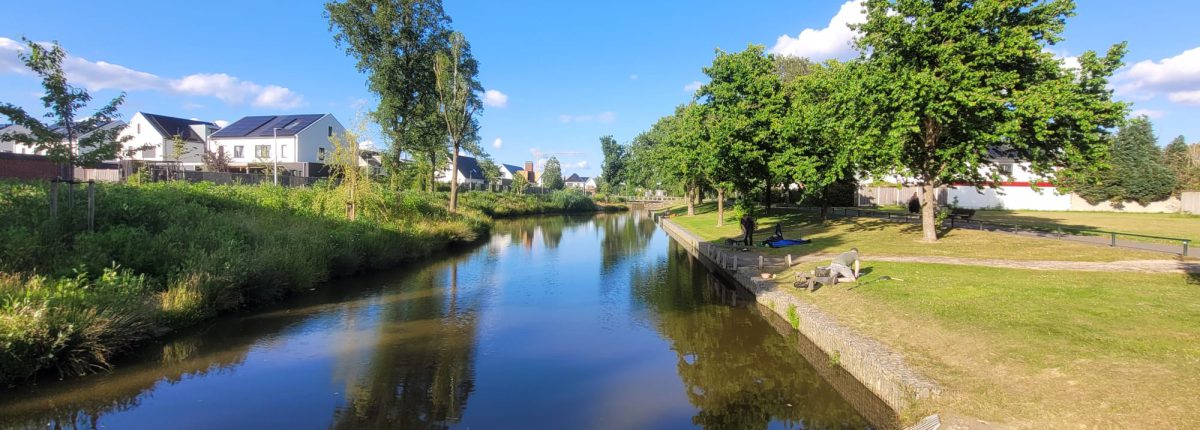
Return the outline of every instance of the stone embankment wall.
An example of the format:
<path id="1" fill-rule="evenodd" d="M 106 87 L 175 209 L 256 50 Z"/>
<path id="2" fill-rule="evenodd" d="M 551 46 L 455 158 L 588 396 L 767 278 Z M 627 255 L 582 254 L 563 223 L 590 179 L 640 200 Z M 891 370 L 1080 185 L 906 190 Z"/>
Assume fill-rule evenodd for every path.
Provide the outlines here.
<path id="1" fill-rule="evenodd" d="M 912 369 L 899 354 L 878 341 L 855 332 L 841 325 L 831 316 L 783 289 L 791 286 L 755 276 L 760 272 L 757 267 L 734 268 L 721 263 L 732 260 L 722 255 L 726 251 L 702 239 L 667 219 L 662 219 L 660 224 L 667 233 L 696 257 L 706 259 L 755 295 L 757 302 L 786 320 L 794 322 L 795 328 L 847 372 L 878 397 L 898 414 L 902 414 L 918 401 L 936 396 L 940 393 L 940 387 L 934 382 Z"/>

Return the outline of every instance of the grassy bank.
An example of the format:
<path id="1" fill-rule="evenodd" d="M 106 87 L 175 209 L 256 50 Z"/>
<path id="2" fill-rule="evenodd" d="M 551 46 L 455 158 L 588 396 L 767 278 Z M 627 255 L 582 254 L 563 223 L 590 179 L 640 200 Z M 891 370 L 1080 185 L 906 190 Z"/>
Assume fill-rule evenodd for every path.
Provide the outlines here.
<path id="1" fill-rule="evenodd" d="M 938 244 L 922 243 L 916 227 L 865 219 L 841 219 L 822 224 L 808 213 L 763 217 L 759 224 L 768 232 L 775 222 L 784 222 L 789 237 L 800 231 L 815 244 L 775 250 L 756 248 L 759 253 L 828 254 L 856 245 L 864 254 L 864 275 L 859 282 L 818 289 L 811 293 L 789 286 L 795 272 L 812 270 L 818 263 L 804 263 L 779 275 L 779 287 L 835 316 L 841 324 L 881 341 L 902 354 L 911 366 L 940 383 L 944 394 L 917 409 L 974 417 L 1016 428 L 1184 428 L 1200 420 L 1200 370 L 1200 275 L 1138 273 L 1116 269 L 1111 272 L 1032 270 L 975 266 L 870 261 L 872 255 L 917 256 L 957 256 L 983 259 L 1115 261 L 1169 256 L 1066 242 L 1015 237 L 1001 233 L 953 230 Z M 672 220 L 711 241 L 738 235 L 737 221 L 730 216 L 725 227 L 715 227 L 716 216 L 705 208 L 701 214 L 692 217 L 676 214 Z"/>
<path id="2" fill-rule="evenodd" d="M 141 185 L 98 185 L 95 232 L 86 232 L 84 192 L 77 188 L 72 206 L 65 188 L 60 192 L 60 216 L 50 219 L 47 184 L 0 182 L 0 382 L 10 383 L 28 378 L 45 369 L 56 369 L 62 374 L 83 374 L 107 368 L 112 357 L 166 330 L 183 327 L 228 310 L 274 301 L 289 294 L 314 288 L 323 281 L 424 256 L 453 244 L 477 241 L 488 231 L 491 217 L 569 211 L 594 211 L 597 207 L 582 193 L 559 192 L 544 197 L 464 193 L 460 214 L 447 212 L 444 194 L 376 192 L 359 207 L 357 221 L 347 221 L 345 194 L 339 190 L 261 186 L 222 186 L 176 182 Z"/>
<path id="3" fill-rule="evenodd" d="M 943 232 L 939 241 L 933 244 L 924 243 L 919 225 L 904 224 L 869 218 L 836 218 L 823 223 L 811 212 L 778 212 L 758 217 L 758 232 L 755 236 L 756 240 L 767 239 L 777 223 L 783 223 L 785 236 L 789 238 L 801 237 L 813 240 L 813 244 L 775 249 L 761 249 L 767 253 L 803 255 L 812 254 L 839 253 L 855 246 L 866 254 L 903 256 L 907 255 L 996 259 L 1027 260 L 1108 261 L 1173 258 L 1168 254 L 1106 247 L 1065 241 L 1009 235 L 1001 233 L 961 229 L 952 229 Z M 698 206 L 696 216 L 685 216 L 686 211 L 680 207 L 672 210 L 675 221 L 707 240 L 720 242 L 727 238 L 741 238 L 741 231 L 737 219 L 730 210 L 726 212 L 725 226 L 716 227 L 715 203 Z"/>

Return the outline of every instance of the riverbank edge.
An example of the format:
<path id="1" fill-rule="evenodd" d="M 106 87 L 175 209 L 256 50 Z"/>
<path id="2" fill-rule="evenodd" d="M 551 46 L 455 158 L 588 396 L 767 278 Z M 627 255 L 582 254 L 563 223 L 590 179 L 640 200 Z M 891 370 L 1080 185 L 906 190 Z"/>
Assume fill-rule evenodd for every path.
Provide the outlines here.
<path id="1" fill-rule="evenodd" d="M 104 357 L 104 365 L 85 374 L 71 375 L 58 369 L 58 378 L 78 378 L 105 371 L 115 367 L 114 362 L 129 355 L 155 341 L 182 330 L 192 329 L 214 319 L 236 312 L 244 312 L 282 302 L 297 295 L 294 291 L 268 301 L 259 302 L 251 306 L 242 306 L 228 311 L 216 312 L 203 318 L 186 321 L 177 321 L 168 325 L 158 321 L 154 322 L 154 326 L 143 336 L 104 346 L 111 353 Z M 629 210 L 628 205 L 614 204 L 599 204 L 594 202 L 594 209 L 576 209 L 566 208 L 548 211 L 530 211 L 483 217 L 484 222 L 477 224 L 474 240 L 452 240 L 443 242 L 437 246 L 395 261 L 394 264 L 405 264 L 430 258 L 449 251 L 478 245 L 487 241 L 496 221 L 516 219 L 528 217 L 584 215 L 593 216 L 608 213 L 615 213 Z M 55 372 L 56 367 L 39 366 L 35 373 L 27 377 L 12 379 L 0 378 L 0 390 L 36 382 L 40 377 Z M 325 288 L 331 281 L 377 272 L 386 268 L 360 270 L 341 276 L 333 276 L 315 285 L 315 289 Z"/>
<path id="2" fill-rule="evenodd" d="M 779 284 L 772 280 L 758 280 L 753 266 L 732 270 L 719 264 L 721 250 L 692 232 L 666 218 L 656 216 L 658 223 L 668 235 L 695 257 L 704 259 L 755 296 L 756 302 L 792 324 L 795 329 L 815 345 L 893 410 L 899 418 L 910 416 L 918 402 L 934 398 L 941 394 L 941 387 L 934 381 L 924 376 L 908 365 L 901 355 L 879 341 L 856 332 L 838 323 L 835 318 L 815 306 L 779 289 Z"/>

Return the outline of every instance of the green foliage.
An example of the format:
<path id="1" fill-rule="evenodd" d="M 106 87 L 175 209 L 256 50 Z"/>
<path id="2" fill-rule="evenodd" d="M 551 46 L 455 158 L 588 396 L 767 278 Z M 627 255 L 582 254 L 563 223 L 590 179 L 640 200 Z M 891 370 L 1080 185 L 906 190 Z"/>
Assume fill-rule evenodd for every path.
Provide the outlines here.
<path id="1" fill-rule="evenodd" d="M 1150 120 L 1145 115 L 1130 120 L 1111 141 L 1110 155 L 1112 159 L 1108 168 L 1077 179 L 1076 192 L 1092 204 L 1107 201 L 1113 202 L 1136 201 L 1143 204 L 1164 199 L 1170 196 L 1176 189 L 1176 172 L 1172 171 L 1164 162 L 1164 158 L 1157 145 Z"/>
<path id="2" fill-rule="evenodd" d="M 1193 158 L 1189 147 L 1186 143 L 1184 136 L 1181 135 L 1175 138 L 1164 150 L 1164 161 L 1167 167 L 1171 169 L 1176 175 L 1176 192 L 1196 190 L 1200 190 L 1200 164 Z"/>
<path id="3" fill-rule="evenodd" d="M 556 157 L 551 156 L 546 164 L 542 174 L 542 187 L 551 190 L 562 190 L 565 186 L 560 163 Z"/>
<path id="4" fill-rule="evenodd" d="M 378 198 L 360 200 L 357 221 L 347 221 L 345 209 L 350 196 L 342 189 L 259 186 L 220 186 L 209 183 L 162 182 L 139 185 L 97 185 L 96 232 L 80 231 L 83 208 L 63 206 L 58 219 L 49 219 L 46 184 L 0 181 L 0 219 L 10 220 L 0 224 L 0 356 L 0 383 L 26 378 L 41 369 L 56 368 L 65 374 L 89 373 L 109 367 L 109 359 L 162 327 L 177 328 L 244 306 L 273 301 L 294 292 L 307 290 L 328 279 L 384 267 L 429 254 L 455 243 L 473 242 L 482 237 L 491 223 L 488 217 L 596 210 L 595 204 L 581 191 L 559 191 L 544 197 L 474 192 L 464 194 L 465 209 L 454 215 L 447 210 L 446 195 L 409 191 L 384 193 L 383 185 L 362 181 Z"/>
<path id="5" fill-rule="evenodd" d="M 800 324 L 799 316 L 797 311 L 797 307 L 793 304 L 789 304 L 786 314 L 788 320 L 793 329 L 798 329 Z"/>
<path id="6" fill-rule="evenodd" d="M 380 99 L 379 104 L 373 111 L 373 117 L 379 124 L 389 143 L 388 156 L 393 162 L 384 164 L 394 173 L 400 168 L 399 162 L 402 151 L 421 161 L 416 166 L 424 173 L 430 192 L 435 186 L 434 174 L 447 160 L 446 148 L 447 136 L 445 125 L 438 113 L 435 65 L 438 54 L 448 51 L 451 37 L 450 19 L 445 13 L 440 0 L 347 0 L 326 2 L 325 11 L 336 43 L 357 60 L 356 68 L 367 75 L 368 89 Z"/>
<path id="7" fill-rule="evenodd" d="M 1034 175 L 1050 176 L 1057 167 L 1090 170 L 1105 158 L 1107 132 L 1122 120 L 1127 105 L 1114 101 L 1107 80 L 1121 65 L 1125 44 L 1113 45 L 1104 58 L 1091 51 L 1081 54 L 1079 70 L 1068 70 L 1045 48 L 1061 40 L 1066 18 L 1073 14 L 1074 3 L 1066 0 L 1006 2 L 914 0 L 910 1 L 866 0 L 867 21 L 854 27 L 863 34 L 857 42 L 862 55 L 860 80 L 852 85 L 859 90 L 862 109 L 852 116 L 859 121 L 854 153 L 876 174 L 896 173 L 914 178 L 926 189 L 949 183 L 985 184 L 994 179 L 984 168 L 995 164 L 990 151 L 1004 150 L 1010 157 L 1030 163 Z M 925 240 L 937 239 L 932 210 L 924 210 Z"/>
<path id="8" fill-rule="evenodd" d="M 50 123 L 43 123 L 20 107 L 7 103 L 0 103 L 0 113 L 14 123 L 29 129 L 31 134 L 15 133 L 0 134 L 0 141 L 12 141 L 35 147 L 39 151 L 43 151 L 53 162 L 75 166 L 87 166 L 117 157 L 124 142 L 131 140 L 132 136 L 119 137 L 120 127 L 100 128 L 119 117 L 118 109 L 126 96 L 122 93 L 88 117 L 80 119 L 80 111 L 88 105 L 92 98 L 85 89 L 72 86 L 68 83 L 61 64 L 67 54 L 57 42 L 49 46 L 44 46 L 22 37 L 28 51 L 17 54 L 26 67 L 42 78 L 42 84 L 45 94 L 41 99 L 45 108 L 50 111 L 45 116 L 54 120 Z"/>
<path id="9" fill-rule="evenodd" d="M 513 175 L 513 179 L 510 185 L 513 192 L 520 194 L 524 193 L 525 189 L 529 186 L 529 182 L 526 176 L 524 171 L 520 172 L 520 174 Z"/>
<path id="10" fill-rule="evenodd" d="M 445 125 L 451 148 L 451 159 L 456 171 L 458 166 L 460 150 L 464 148 L 473 153 L 479 154 L 483 152 L 479 145 L 479 127 L 477 115 L 482 109 L 482 103 L 479 96 L 483 89 L 477 78 L 478 64 L 471 53 L 469 44 L 461 33 L 455 32 L 450 35 L 450 44 L 444 51 L 437 54 L 434 61 L 438 112 Z M 458 182 L 452 173 L 450 184 L 449 210 L 453 212 L 457 210 L 458 194 Z"/>
<path id="11" fill-rule="evenodd" d="M 600 138 L 602 152 L 604 157 L 603 163 L 601 167 L 601 177 L 603 181 L 600 187 L 602 190 L 610 192 L 617 192 L 616 188 L 625 181 L 624 173 L 627 155 L 625 146 L 620 145 L 611 135 L 607 135 Z"/>

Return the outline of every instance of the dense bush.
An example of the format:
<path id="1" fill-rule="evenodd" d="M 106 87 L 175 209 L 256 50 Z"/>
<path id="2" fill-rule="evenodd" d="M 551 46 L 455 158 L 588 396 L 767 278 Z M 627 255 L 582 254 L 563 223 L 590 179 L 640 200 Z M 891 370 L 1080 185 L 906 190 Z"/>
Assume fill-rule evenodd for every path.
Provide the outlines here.
<path id="1" fill-rule="evenodd" d="M 74 206 L 65 188 L 60 191 L 60 216 L 49 217 L 48 185 L 0 181 L 0 383 L 27 378 L 42 369 L 55 368 L 65 374 L 79 374 L 107 368 L 110 357 L 163 329 L 182 327 L 234 308 L 276 300 L 290 293 L 309 289 L 328 279 L 423 256 L 452 244 L 476 241 L 486 233 L 491 216 L 594 210 L 596 206 L 581 192 L 561 192 L 539 197 L 466 192 L 461 213 L 448 213 L 444 194 L 372 191 L 358 204 L 358 220 L 346 221 L 347 195 L 341 190 L 263 186 L 225 186 L 173 182 L 138 185 L 97 185 L 95 231 L 87 233 L 82 190 L 76 189 Z"/>

